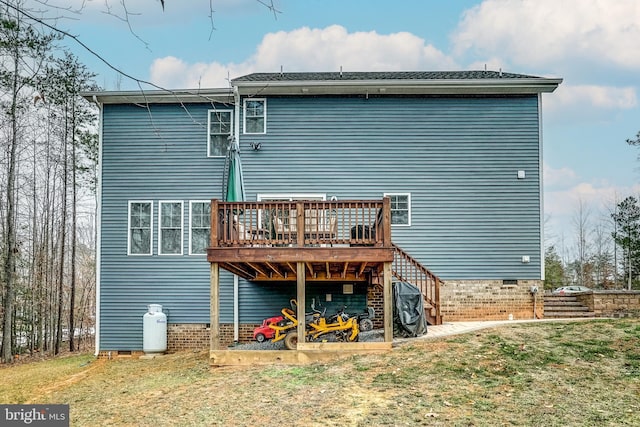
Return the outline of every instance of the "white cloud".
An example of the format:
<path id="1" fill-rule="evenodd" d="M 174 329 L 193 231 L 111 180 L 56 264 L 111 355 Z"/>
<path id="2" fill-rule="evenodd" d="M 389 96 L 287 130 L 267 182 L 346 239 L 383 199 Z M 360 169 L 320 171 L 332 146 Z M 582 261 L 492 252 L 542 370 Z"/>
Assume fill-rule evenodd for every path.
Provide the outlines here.
<path id="1" fill-rule="evenodd" d="M 189 64 L 178 58 L 171 56 L 157 59 L 152 63 L 150 73 L 150 80 L 159 86 L 166 88 L 190 88 L 225 87 L 229 86 L 228 77 L 227 73 L 229 69 L 218 63 L 212 63 L 208 64 L 204 63 Z"/>
<path id="2" fill-rule="evenodd" d="M 549 119 L 555 122 L 561 121 L 568 122 L 605 122 L 611 120 L 619 111 L 633 109 L 638 107 L 638 99 L 636 87 L 621 87 L 590 85 L 569 85 L 563 82 L 553 94 L 544 96 L 543 100 L 545 119 Z"/>
<path id="3" fill-rule="evenodd" d="M 343 26 L 333 25 L 322 29 L 301 28 L 288 32 L 282 31 L 265 35 L 253 55 L 241 64 L 201 63 L 189 64 L 177 58 L 171 57 L 159 58 L 151 65 L 151 80 L 161 86 L 173 88 L 180 87 L 215 86 L 228 86 L 227 76 L 235 77 L 252 72 L 279 71 L 281 66 L 286 71 L 338 71 L 342 66 L 345 71 L 437 70 L 460 68 L 453 60 L 436 48 L 415 35 L 405 32 L 382 35 L 374 31 L 349 33 Z"/>
<path id="4" fill-rule="evenodd" d="M 632 87 L 618 87 L 587 85 L 578 85 L 574 86 L 568 85 L 561 85 L 554 94 L 552 104 L 556 103 L 564 107 L 572 107 L 589 105 L 596 108 L 605 109 L 628 109 L 635 108 L 638 104 L 636 93 L 636 89 Z"/>
<path id="5" fill-rule="evenodd" d="M 630 195 L 640 195 L 640 183 L 629 186 L 616 186 L 606 181 L 601 182 L 582 182 L 554 191 L 545 191 L 544 196 L 545 230 L 547 243 L 552 243 L 564 236 L 573 236 L 575 229 L 575 218 L 581 203 L 588 215 L 592 225 L 599 221 L 609 218 L 609 213 L 618 202 Z"/>
<path id="6" fill-rule="evenodd" d="M 460 55 L 467 52 L 483 55 L 494 55 L 498 52 L 513 63 L 530 69 L 542 66 L 556 66 L 558 62 L 565 63 L 576 61 L 582 66 L 590 63 L 599 66 L 620 67 L 629 70 L 640 70 L 640 3 L 636 0 L 485 0 L 481 4 L 466 11 L 453 37 L 455 52 Z"/>
<path id="7" fill-rule="evenodd" d="M 558 169 L 553 168 L 546 163 L 545 162 L 543 171 L 544 177 L 544 183 L 546 188 L 550 187 L 554 187 L 558 185 L 562 185 L 566 186 L 567 184 L 575 182 L 578 178 L 576 173 L 573 169 L 566 167 L 562 167 Z"/>

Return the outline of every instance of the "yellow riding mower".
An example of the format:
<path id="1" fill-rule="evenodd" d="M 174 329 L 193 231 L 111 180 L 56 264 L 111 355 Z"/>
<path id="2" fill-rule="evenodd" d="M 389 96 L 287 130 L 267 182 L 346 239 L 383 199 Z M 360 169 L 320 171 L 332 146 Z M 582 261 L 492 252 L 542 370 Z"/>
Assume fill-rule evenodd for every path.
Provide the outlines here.
<path id="1" fill-rule="evenodd" d="M 326 341 L 349 342 L 353 342 L 358 341 L 359 330 L 357 318 L 346 314 L 343 309 L 339 310 L 335 315 L 329 317 L 325 317 L 326 308 L 319 310 L 315 308 L 315 298 L 311 303 L 312 313 L 305 314 L 306 328 L 306 340 L 310 342 Z M 299 323 L 296 316 L 297 310 L 297 299 L 290 300 L 291 308 L 283 308 L 281 311 L 284 319 L 278 323 L 269 325 L 275 332 L 272 342 L 283 340 L 285 348 L 290 350 L 296 349 L 298 340 L 297 327 Z"/>

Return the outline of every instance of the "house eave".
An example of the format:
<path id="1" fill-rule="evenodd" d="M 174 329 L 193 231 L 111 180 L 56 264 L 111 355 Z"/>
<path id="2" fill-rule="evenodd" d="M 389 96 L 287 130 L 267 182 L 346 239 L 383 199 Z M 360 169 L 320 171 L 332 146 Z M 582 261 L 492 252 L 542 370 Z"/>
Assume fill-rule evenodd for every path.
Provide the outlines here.
<path id="1" fill-rule="evenodd" d="M 241 95 L 257 96 L 268 95 L 311 95 L 508 95 L 550 93 L 554 91 L 563 80 L 559 78 L 520 78 L 518 79 L 493 79 L 471 80 L 466 79 L 452 80 L 413 80 L 409 82 L 405 80 L 380 80 L 342 81 L 338 80 L 294 81 L 271 81 L 233 82 Z"/>
<path id="2" fill-rule="evenodd" d="M 210 89 L 196 89 L 192 90 L 184 89 L 177 90 L 129 91 L 102 91 L 84 92 L 80 95 L 91 102 L 96 102 L 100 104 L 137 104 L 141 105 L 152 104 L 205 103 L 214 102 L 218 103 L 233 104 L 234 100 L 232 89 L 228 88 L 223 89 L 217 88 Z"/>

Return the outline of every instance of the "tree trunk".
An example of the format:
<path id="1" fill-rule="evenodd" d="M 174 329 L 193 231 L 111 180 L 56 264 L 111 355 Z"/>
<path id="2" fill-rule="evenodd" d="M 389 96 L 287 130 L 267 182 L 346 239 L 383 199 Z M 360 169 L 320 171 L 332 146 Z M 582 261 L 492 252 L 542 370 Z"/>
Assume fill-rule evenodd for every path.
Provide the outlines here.
<path id="1" fill-rule="evenodd" d="M 10 109 L 11 131 L 8 161 L 7 188 L 6 198 L 7 202 L 7 209 L 5 229 L 6 233 L 6 251 L 4 263 L 5 287 L 5 297 L 3 303 L 4 318 L 3 325 L 2 359 L 6 364 L 12 362 L 13 358 L 12 338 L 15 291 L 15 269 L 17 249 L 16 244 L 15 213 L 15 189 L 16 181 L 17 145 L 18 141 L 17 134 L 18 130 L 17 121 L 18 83 L 18 59 L 19 55 L 17 45 L 14 50 L 14 65 L 12 85 L 12 97 Z"/>
<path id="2" fill-rule="evenodd" d="M 71 163 L 72 167 L 72 209 L 71 252 L 71 279 L 70 290 L 69 329 L 69 348 L 71 352 L 75 351 L 75 345 L 74 341 L 75 329 L 74 319 L 75 315 L 76 272 L 77 248 L 76 239 L 77 241 L 77 203 L 76 180 L 76 152 L 75 129 L 75 91 L 71 95 L 72 108 L 71 111 L 72 115 L 71 120 L 71 136 L 72 159 Z"/>
<path id="3" fill-rule="evenodd" d="M 54 353 L 59 355 L 62 338 L 63 309 L 64 297 L 64 284 L 66 237 L 67 207 L 67 193 L 68 171 L 68 125 L 67 121 L 68 113 L 65 107 L 65 120 L 63 132 L 63 157 L 62 161 L 63 173 L 61 211 L 60 238 L 60 254 L 58 284 L 57 317 L 57 327 Z"/>

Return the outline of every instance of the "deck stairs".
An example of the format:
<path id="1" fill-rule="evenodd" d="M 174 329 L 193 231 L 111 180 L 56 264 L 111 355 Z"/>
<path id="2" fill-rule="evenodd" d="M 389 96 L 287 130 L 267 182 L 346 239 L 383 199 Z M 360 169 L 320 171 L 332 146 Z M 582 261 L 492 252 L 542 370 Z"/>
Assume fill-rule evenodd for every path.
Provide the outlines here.
<path id="1" fill-rule="evenodd" d="M 572 295 L 556 295 L 548 294 L 544 296 L 544 318 L 579 318 L 594 317 L 596 313 L 590 311 L 589 307 L 583 305 L 579 302 L 577 297 Z"/>
<path id="2" fill-rule="evenodd" d="M 394 254 L 394 260 L 392 266 L 392 274 L 397 280 L 411 283 L 419 288 L 423 296 L 427 322 L 431 325 L 438 325 L 442 324 L 442 318 L 440 310 L 440 284 L 443 282 L 434 274 L 419 262 L 395 244 L 393 244 Z"/>

